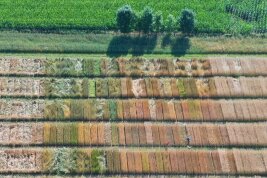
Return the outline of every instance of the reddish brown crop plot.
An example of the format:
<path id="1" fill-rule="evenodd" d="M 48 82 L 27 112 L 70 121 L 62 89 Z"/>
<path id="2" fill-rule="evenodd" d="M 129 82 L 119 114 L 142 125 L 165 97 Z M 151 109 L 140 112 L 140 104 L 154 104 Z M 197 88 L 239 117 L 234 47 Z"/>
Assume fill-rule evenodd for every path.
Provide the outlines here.
<path id="1" fill-rule="evenodd" d="M 115 175 L 139 177 L 194 175 L 192 176 L 265 176 L 267 172 L 267 98 L 267 63 L 265 58 L 250 59 L 245 57 L 239 58 L 214 57 L 209 59 L 180 60 L 135 58 L 128 60 L 123 58 L 105 59 L 40 59 L 0 58 L 0 143 L 2 147 L 0 151 L 0 178 L 6 174 L 21 174 L 28 177 L 33 174 L 38 176 L 42 174 L 54 176 L 75 176 L 79 174 L 102 177 Z"/>

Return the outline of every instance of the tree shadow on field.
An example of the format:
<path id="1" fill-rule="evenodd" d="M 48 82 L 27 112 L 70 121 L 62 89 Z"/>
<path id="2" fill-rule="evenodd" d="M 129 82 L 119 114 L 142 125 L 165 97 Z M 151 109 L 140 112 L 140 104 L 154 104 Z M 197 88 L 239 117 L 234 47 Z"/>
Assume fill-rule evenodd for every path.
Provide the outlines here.
<path id="1" fill-rule="evenodd" d="M 107 52 L 107 55 L 110 57 L 118 57 L 124 55 L 126 55 L 130 53 L 134 56 L 139 56 L 144 54 L 148 54 L 152 53 L 156 46 L 157 42 L 157 35 L 139 35 L 135 36 L 125 35 L 119 35 L 121 36 L 117 36 L 113 37 L 113 38 L 109 44 Z"/>
<path id="2" fill-rule="evenodd" d="M 181 37 L 177 37 L 174 41 L 171 46 L 171 54 L 178 57 L 181 56 L 185 55 L 186 54 L 188 49 L 190 49 L 190 41 L 189 37 L 183 36 L 179 36 Z"/>
<path id="3" fill-rule="evenodd" d="M 157 35 L 145 35 L 143 36 L 138 36 L 133 38 L 132 55 L 137 56 L 143 55 L 144 54 L 151 54 L 155 48 L 157 43 Z"/>
<path id="4" fill-rule="evenodd" d="M 169 33 L 167 34 L 162 38 L 161 47 L 162 48 L 164 48 L 172 44 L 171 34 Z"/>
<path id="5" fill-rule="evenodd" d="M 188 49 L 190 49 L 190 41 L 189 37 L 187 37 L 183 35 L 176 36 L 172 37 L 173 36 L 169 33 L 162 38 L 161 44 L 161 48 L 163 48 L 170 47 L 171 53 L 172 55 L 177 56 L 177 57 L 182 56 L 186 54 Z"/>
<path id="6" fill-rule="evenodd" d="M 117 36 L 113 37 L 109 44 L 107 51 L 107 55 L 110 57 L 118 57 L 122 55 L 127 55 L 132 46 L 132 37 L 127 35 L 123 35 L 121 36 Z"/>

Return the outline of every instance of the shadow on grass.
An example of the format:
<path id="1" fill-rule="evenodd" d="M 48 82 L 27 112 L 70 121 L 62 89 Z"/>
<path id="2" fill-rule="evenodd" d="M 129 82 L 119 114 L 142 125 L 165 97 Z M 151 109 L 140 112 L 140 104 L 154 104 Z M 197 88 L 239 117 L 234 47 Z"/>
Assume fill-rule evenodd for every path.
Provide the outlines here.
<path id="1" fill-rule="evenodd" d="M 129 54 L 131 54 L 134 56 L 140 56 L 144 54 L 149 54 L 153 53 L 157 45 L 158 41 L 158 37 L 157 33 L 152 35 L 137 35 L 139 36 L 127 35 L 115 36 L 110 42 L 106 53 L 110 57 L 117 57 Z M 183 36 L 173 37 L 172 38 L 171 34 L 166 34 L 162 39 L 161 44 L 161 48 L 164 48 L 169 47 L 172 55 L 177 56 L 181 56 L 185 55 L 187 51 L 190 47 L 190 42 L 189 38 Z"/>
<path id="2" fill-rule="evenodd" d="M 109 44 L 108 50 L 107 51 L 107 55 L 110 57 L 118 57 L 124 55 L 130 54 L 130 53 L 134 56 L 139 56 L 144 54 L 148 54 L 152 53 L 156 46 L 157 42 L 157 35 L 143 35 L 133 36 L 127 35 L 123 35 L 121 36 L 115 36 L 111 41 Z"/>
<path id="3" fill-rule="evenodd" d="M 190 49 L 190 41 L 188 37 L 183 36 L 179 37 L 175 38 L 176 39 L 172 42 L 171 49 L 171 54 L 178 57 L 181 56 L 185 55 L 186 54 L 188 49 Z"/>

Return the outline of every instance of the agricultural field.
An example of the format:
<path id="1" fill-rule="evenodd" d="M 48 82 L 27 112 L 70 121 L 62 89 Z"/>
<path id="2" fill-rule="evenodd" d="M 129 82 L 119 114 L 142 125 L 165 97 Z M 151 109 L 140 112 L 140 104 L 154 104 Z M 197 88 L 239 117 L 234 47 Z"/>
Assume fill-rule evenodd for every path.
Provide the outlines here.
<path id="1" fill-rule="evenodd" d="M 61 176 L 68 177 L 80 176 L 91 177 L 129 177 L 133 176 L 152 177 L 164 176 L 169 177 L 174 177 L 186 175 L 197 176 L 267 176 L 267 61 L 267 57 L 241 57 L 207 57 L 191 59 L 163 58 L 126 57 L 93 59 L 79 58 L 52 58 L 0 57 L 0 177 L 9 178 L 11 174 L 20 177 L 57 177 Z"/>
<path id="2" fill-rule="evenodd" d="M 249 0 L 244 0 L 240 1 L 234 0 L 209 0 L 203 3 L 198 0 L 193 0 L 189 1 L 185 0 L 178 1 L 174 0 L 160 1 L 154 1 L 145 0 L 141 1 L 131 0 L 126 1 L 122 0 L 109 1 L 109 0 L 96 1 L 90 0 L 82 0 L 78 1 L 74 0 L 70 0 L 64 3 L 58 0 L 38 1 L 30 0 L 24 1 L 2 0 L 0 11 L 1 16 L 0 21 L 0 29 L 28 29 L 45 31 L 49 30 L 53 30 L 57 31 L 69 29 L 84 30 L 112 30 L 116 29 L 116 25 L 115 18 L 117 9 L 127 3 L 133 7 L 133 9 L 139 12 L 147 5 L 151 6 L 156 11 L 162 11 L 165 20 L 169 14 L 173 14 L 177 18 L 180 14 L 182 9 L 187 8 L 191 9 L 196 12 L 197 24 L 196 31 L 200 33 L 240 33 L 245 34 L 253 32 L 266 32 L 266 28 L 267 14 L 265 9 L 266 5 L 266 0 L 260 0 L 255 1 Z"/>

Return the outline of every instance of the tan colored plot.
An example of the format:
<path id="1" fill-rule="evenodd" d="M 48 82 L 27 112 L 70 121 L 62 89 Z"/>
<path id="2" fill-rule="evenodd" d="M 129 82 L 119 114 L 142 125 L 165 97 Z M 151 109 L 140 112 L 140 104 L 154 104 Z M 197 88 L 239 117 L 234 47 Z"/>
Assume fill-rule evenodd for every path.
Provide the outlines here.
<path id="1" fill-rule="evenodd" d="M 224 120 L 227 121 L 232 120 L 236 120 L 236 118 L 235 109 L 232 101 L 230 100 L 220 100 L 221 107 L 223 115 Z"/>
<path id="2" fill-rule="evenodd" d="M 186 172 L 187 174 L 191 174 L 194 173 L 194 168 L 191 157 L 191 151 L 185 150 L 187 151 L 183 151 L 184 161 L 185 166 L 186 168 Z"/>
<path id="3" fill-rule="evenodd" d="M 245 171 L 247 168 L 246 166 L 245 168 L 242 160 L 242 154 L 240 150 L 235 149 L 234 151 L 233 149 L 233 153 L 235 164 L 236 164 L 237 172 L 240 174 L 245 173 Z"/>
<path id="4" fill-rule="evenodd" d="M 241 128 L 246 126 L 244 125 L 232 124 L 236 137 L 238 146 L 239 145 L 244 145 L 246 142 L 248 137 L 245 136 L 242 131 L 243 129 Z"/>
<path id="5" fill-rule="evenodd" d="M 91 132 L 90 133 L 91 141 L 91 145 L 98 145 L 98 133 L 97 124 L 93 123 L 91 126 L 90 130 Z"/>
<path id="6" fill-rule="evenodd" d="M 185 145 L 185 141 L 186 135 L 184 127 L 176 124 L 174 124 L 171 126 L 172 128 L 174 143 L 176 145 Z"/>
<path id="7" fill-rule="evenodd" d="M 266 82 L 267 84 L 267 79 L 263 77 L 258 77 L 261 87 L 263 95 L 264 96 L 266 96 L 267 94 L 267 86 Z"/>
<path id="8" fill-rule="evenodd" d="M 111 139 L 111 133 L 112 135 L 111 127 L 111 123 L 105 123 L 104 126 L 104 131 L 105 135 L 104 136 L 106 146 L 107 145 L 111 145 L 112 140 Z"/>
<path id="9" fill-rule="evenodd" d="M 175 78 L 171 78 L 170 84 L 171 83 L 172 97 L 178 97 L 179 95 L 179 91 L 177 86 L 177 82 Z"/>
<path id="10" fill-rule="evenodd" d="M 210 91 L 209 96 L 214 97 L 220 96 L 219 95 L 217 91 L 216 84 L 215 82 L 216 78 L 209 78 L 208 82 L 209 88 L 209 93 Z"/>
<path id="11" fill-rule="evenodd" d="M 158 125 L 154 124 L 156 125 L 151 125 L 152 132 L 153 142 L 154 145 L 160 145 L 160 137 L 159 132 Z"/>
<path id="12" fill-rule="evenodd" d="M 169 120 L 174 121 L 176 120 L 176 115 L 174 102 L 171 100 L 169 101 L 165 101 L 167 105 L 169 114 Z"/>
<path id="13" fill-rule="evenodd" d="M 191 137 L 190 145 L 202 146 L 200 145 L 202 144 L 201 141 L 200 134 L 199 136 L 198 130 L 196 130 L 198 126 L 193 124 L 189 124 L 187 125 L 186 126 L 187 134 L 190 138 Z"/>
<path id="14" fill-rule="evenodd" d="M 235 101 L 237 100 L 233 101 L 234 106 L 236 114 L 236 116 L 237 120 L 242 121 L 244 118 L 242 107 L 242 104 L 239 102 L 240 100 Z"/>
<path id="15" fill-rule="evenodd" d="M 177 164 L 179 172 L 179 173 L 183 173 L 185 174 L 187 173 L 187 169 L 186 164 L 187 166 L 186 162 L 188 161 L 187 158 L 189 157 L 185 157 L 185 156 L 184 152 L 188 152 L 183 150 L 181 151 L 177 151 L 176 153 L 177 163 L 179 164 Z"/>
<path id="16" fill-rule="evenodd" d="M 230 168 L 230 173 L 235 174 L 237 173 L 237 163 L 236 163 L 234 155 L 232 151 L 228 151 L 227 154 L 227 158 L 229 162 Z"/>
<path id="17" fill-rule="evenodd" d="M 181 103 L 183 116 L 184 120 L 191 120 L 189 111 L 188 100 L 183 100 Z"/>
<path id="18" fill-rule="evenodd" d="M 184 120 L 183 114 L 183 110 L 182 105 L 180 101 L 175 101 L 174 103 L 176 115 L 178 121 L 180 121 Z"/>
<path id="19" fill-rule="evenodd" d="M 167 145 L 168 143 L 166 136 L 168 136 L 166 134 L 166 130 L 165 125 L 161 124 L 159 125 L 158 126 L 159 133 L 160 145 L 164 146 L 162 145 Z"/>
<path id="20" fill-rule="evenodd" d="M 225 124 L 223 125 L 219 125 L 219 127 L 221 135 L 222 141 L 222 145 L 229 145 L 230 143 L 228 131 Z"/>
<path id="21" fill-rule="evenodd" d="M 149 161 L 150 173 L 157 173 L 157 165 L 156 156 L 155 152 L 149 152 L 148 155 Z"/>
<path id="22" fill-rule="evenodd" d="M 167 120 L 166 121 L 170 119 L 170 114 L 168 104 L 166 100 L 162 100 L 162 104 L 163 116 L 163 120 Z"/>
<path id="23" fill-rule="evenodd" d="M 253 102 L 257 115 L 258 120 L 260 120 L 264 121 L 266 117 L 265 114 L 267 114 L 267 112 L 265 108 L 264 103 L 263 104 L 262 100 L 253 100 Z"/>
<path id="24" fill-rule="evenodd" d="M 142 172 L 145 173 L 150 173 L 149 160 L 148 152 L 141 152 L 140 155 L 141 153 L 142 163 Z"/>
<path id="25" fill-rule="evenodd" d="M 135 173 L 142 173 L 143 172 L 142 167 L 142 160 L 141 153 L 137 151 L 134 151 L 133 154 L 134 154 L 135 166 Z"/>
<path id="26" fill-rule="evenodd" d="M 226 59 L 226 61 L 230 69 L 230 74 L 233 75 L 241 75 L 242 73 L 242 68 L 240 62 L 241 61 L 237 58 L 233 58 L 235 59 Z"/>
<path id="27" fill-rule="evenodd" d="M 119 141 L 119 145 L 125 145 L 125 135 L 124 124 L 123 123 L 119 123 L 118 126 L 118 131 Z"/>
<path id="28" fill-rule="evenodd" d="M 252 100 L 246 100 L 247 107 L 250 114 L 250 120 L 259 120 L 257 118 L 257 114 L 256 109 Z"/>
<path id="29" fill-rule="evenodd" d="M 218 73 L 217 64 L 217 60 L 208 60 L 210 64 L 211 71 L 212 75 L 217 75 Z"/>
<path id="30" fill-rule="evenodd" d="M 205 121 L 209 121 L 211 119 L 210 116 L 209 112 L 208 105 L 209 100 L 200 100 L 200 104 L 203 117 L 204 122 Z"/>
<path id="31" fill-rule="evenodd" d="M 127 78 L 121 78 L 121 91 L 122 97 L 127 97 L 128 96 L 128 92 L 126 91 L 128 91 L 127 84 Z"/>
<path id="32" fill-rule="evenodd" d="M 113 162 L 114 172 L 117 173 L 121 173 L 121 162 L 119 149 L 118 151 L 117 149 L 113 151 Z"/>
<path id="33" fill-rule="evenodd" d="M 44 132 L 43 134 L 44 130 L 44 125 L 41 123 L 36 123 L 36 125 L 35 123 L 32 131 L 33 135 L 33 141 L 37 144 L 45 143 L 44 142 Z"/>
<path id="34" fill-rule="evenodd" d="M 78 144 L 80 145 L 84 145 L 85 137 L 84 130 L 85 132 L 85 124 L 83 123 L 78 123 L 78 127 L 77 125 L 78 131 Z"/>
<path id="35" fill-rule="evenodd" d="M 156 151 L 155 154 L 156 158 L 157 168 L 156 172 L 158 173 L 162 173 L 160 174 L 164 173 L 164 168 L 163 163 L 164 165 L 162 157 L 162 152 Z"/>
<path id="36" fill-rule="evenodd" d="M 136 104 L 136 100 L 129 100 L 130 106 L 130 118 L 132 119 L 136 119 L 137 117 Z"/>
<path id="37" fill-rule="evenodd" d="M 238 143 L 237 137 L 235 131 L 235 127 L 234 129 L 235 126 L 231 124 L 226 124 L 227 131 L 229 138 L 230 144 L 233 145 L 237 145 Z"/>
<path id="38" fill-rule="evenodd" d="M 173 173 L 179 173 L 178 163 L 176 155 L 176 151 L 170 150 L 172 151 L 168 151 L 169 155 L 171 169 L 172 174 Z"/>
<path id="39" fill-rule="evenodd" d="M 139 146 L 139 133 L 138 124 L 132 124 L 131 127 L 132 137 L 133 143 L 132 144 L 136 146 Z"/>
<path id="40" fill-rule="evenodd" d="M 102 123 L 98 123 L 97 126 L 98 140 L 98 144 L 101 145 L 105 145 L 105 125 Z"/>
<path id="41" fill-rule="evenodd" d="M 239 100 L 236 102 L 240 103 L 241 109 L 242 107 L 243 117 L 245 121 L 249 121 L 251 118 L 248 105 L 246 101 L 247 100 Z"/>
<path id="42" fill-rule="evenodd" d="M 253 127 L 254 125 L 254 130 L 257 137 L 258 144 L 266 146 L 267 145 L 266 141 L 267 143 L 267 125 L 266 123 L 264 124 L 254 124 Z"/>
<path id="43" fill-rule="evenodd" d="M 156 105 L 156 110 L 157 120 L 163 120 L 163 112 L 166 112 L 164 111 L 163 111 L 162 102 L 164 101 L 160 100 L 157 100 L 155 101 Z"/>
<path id="44" fill-rule="evenodd" d="M 164 169 L 164 173 L 167 174 L 171 173 L 171 164 L 169 154 L 168 152 L 162 152 L 162 157 Z"/>
<path id="45" fill-rule="evenodd" d="M 119 120 L 123 120 L 123 104 L 122 100 L 116 100 L 117 110 L 117 117 Z"/>
<path id="46" fill-rule="evenodd" d="M 152 78 L 150 79 L 151 81 L 153 92 L 153 96 L 155 97 L 159 97 L 160 95 L 159 82 L 156 78 Z"/>
<path id="47" fill-rule="evenodd" d="M 143 104 L 142 100 L 138 100 L 140 99 L 136 100 L 135 99 L 136 106 L 136 110 L 137 120 L 143 120 L 144 116 L 143 109 Z"/>
<path id="48" fill-rule="evenodd" d="M 146 145 L 147 144 L 146 137 L 146 132 L 144 124 L 139 124 L 138 127 L 139 131 L 138 129 L 139 135 L 139 144 L 142 145 Z"/>
<path id="49" fill-rule="evenodd" d="M 91 128 L 91 124 L 84 124 L 84 145 L 91 145 L 91 130 L 90 132 Z"/>
<path id="50" fill-rule="evenodd" d="M 231 167 L 229 160 L 227 156 L 227 151 L 225 150 L 218 150 L 219 157 L 221 168 L 222 166 L 222 173 L 230 173 L 231 171 L 230 165 Z"/>
<path id="51" fill-rule="evenodd" d="M 167 97 L 172 97 L 173 96 L 172 91 L 171 78 L 161 78 L 160 80 L 164 81 L 163 82 L 164 96 Z"/>
<path id="52" fill-rule="evenodd" d="M 106 153 L 106 158 L 107 170 L 111 173 L 116 173 L 114 169 L 114 159 L 113 150 L 108 150 L 104 153 Z"/>
<path id="53" fill-rule="evenodd" d="M 143 119 L 146 120 L 150 120 L 151 119 L 149 105 L 149 101 L 147 100 L 142 100 L 143 104 Z"/>
<path id="54" fill-rule="evenodd" d="M 145 129 L 146 141 L 147 144 L 152 145 L 153 143 L 152 127 L 152 124 L 148 122 L 145 122 L 144 125 Z"/>
<path id="55" fill-rule="evenodd" d="M 147 97 L 153 97 L 153 87 L 151 82 L 151 78 L 145 78 L 145 82 L 147 94 Z"/>
<path id="56" fill-rule="evenodd" d="M 129 100 L 123 100 L 123 116 L 124 120 L 128 120 L 131 119 L 130 110 L 130 104 Z"/>
<path id="57" fill-rule="evenodd" d="M 228 77 L 227 80 L 227 81 L 229 88 L 230 92 L 230 96 L 235 97 L 239 97 L 243 96 L 242 89 L 241 85 L 238 79 L 234 78 L 232 78 Z"/>
<path id="58" fill-rule="evenodd" d="M 127 124 L 125 124 L 125 139 L 126 145 L 132 145 L 133 144 L 133 140 L 132 135 L 131 125 Z"/>
<path id="59" fill-rule="evenodd" d="M 217 174 L 221 174 L 222 172 L 222 166 L 220 160 L 219 154 L 218 151 L 211 151 L 211 155 L 213 163 L 214 169 L 214 173 Z"/>
<path id="60" fill-rule="evenodd" d="M 134 153 L 129 151 L 129 152 L 126 153 L 127 157 L 127 162 L 128 162 L 127 166 L 128 164 L 128 173 L 135 173 L 136 169 L 135 171 L 135 160 Z"/>

